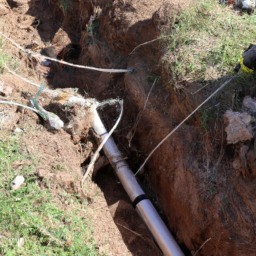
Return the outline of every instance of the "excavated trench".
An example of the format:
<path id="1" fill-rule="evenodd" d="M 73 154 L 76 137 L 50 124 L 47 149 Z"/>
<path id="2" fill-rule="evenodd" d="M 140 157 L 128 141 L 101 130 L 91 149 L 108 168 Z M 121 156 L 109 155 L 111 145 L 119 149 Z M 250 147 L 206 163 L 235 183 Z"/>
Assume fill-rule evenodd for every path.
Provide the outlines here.
<path id="1" fill-rule="evenodd" d="M 46 71 L 48 83 L 54 88 L 77 87 L 82 94 L 88 94 L 100 101 L 118 97 L 124 100 L 124 114 L 121 122 L 113 137 L 126 158 L 132 170 L 136 171 L 140 165 L 155 146 L 200 103 L 204 96 L 199 94 L 194 98 L 183 91 L 174 91 L 169 70 L 170 66 L 166 65 L 166 46 L 160 41 L 145 45 L 130 54 L 135 47 L 142 43 L 155 39 L 164 31 L 170 31 L 172 26 L 172 18 L 187 1 L 143 1 L 116 1 L 111 0 L 101 1 L 45 1 L 31 0 L 26 14 L 35 17 L 31 26 L 37 29 L 41 39 L 45 44 L 43 54 L 77 64 L 102 68 L 111 68 L 124 69 L 132 67 L 132 72 L 116 74 L 104 73 L 60 65 L 51 64 L 50 70 Z M 197 255 L 217 256 L 230 255 L 256 255 L 254 218 L 256 211 L 254 202 L 255 194 L 253 181 L 236 175 L 230 164 L 235 153 L 234 147 L 226 147 L 224 140 L 223 123 L 219 122 L 207 132 L 197 123 L 201 116 L 197 114 L 192 117 L 169 139 L 156 151 L 138 177 L 141 184 L 186 255 L 193 255 L 205 241 L 207 241 Z M 146 239 L 137 239 L 130 241 L 123 226 L 128 226 L 139 234 L 147 232 L 144 227 L 138 227 L 139 219 L 132 209 L 128 198 L 110 166 L 106 162 L 99 169 L 94 179 L 104 193 L 107 202 L 110 207 L 119 201 L 118 211 L 116 210 L 115 221 L 121 224 L 118 227 L 130 251 L 135 255 L 162 255 L 157 247 Z M 110 107 L 100 113 L 108 130 L 112 127 L 119 113 L 115 107 Z M 138 115 L 143 108 L 155 77 L 158 79 L 136 129 L 133 128 Z M 16 8 L 25 1 L 8 1 L 10 8 Z M 185 84 L 191 88 L 196 88 L 197 83 Z M 134 130 L 134 136 L 130 137 Z"/>

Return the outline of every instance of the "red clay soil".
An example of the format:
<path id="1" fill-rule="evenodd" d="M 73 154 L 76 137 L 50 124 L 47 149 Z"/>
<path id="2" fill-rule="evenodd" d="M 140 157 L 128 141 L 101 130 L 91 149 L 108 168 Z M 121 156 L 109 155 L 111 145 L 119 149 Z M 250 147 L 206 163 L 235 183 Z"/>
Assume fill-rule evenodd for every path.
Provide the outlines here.
<path id="1" fill-rule="evenodd" d="M 139 48 L 132 55 L 128 55 L 138 44 L 157 38 L 164 31 L 171 31 L 171 19 L 190 1 L 155 1 L 151 0 L 113 1 L 96 1 L 95 6 L 89 1 L 78 1 L 70 3 L 67 10 L 60 9 L 56 1 L 43 2 L 34 0 L 29 2 L 18 0 L 16 8 L 12 9 L 7 16 L 2 16 L 5 23 L 5 31 L 8 35 L 24 46 L 36 41 L 52 42 L 57 56 L 64 48 L 64 55 L 58 55 L 60 59 L 73 54 L 76 45 L 80 46 L 79 54 L 74 54 L 70 61 L 102 68 L 121 68 L 134 67 L 134 72 L 125 74 L 116 74 L 102 73 L 57 66 L 51 68 L 51 72 L 47 77 L 49 85 L 55 87 L 77 87 L 99 100 L 117 97 L 124 99 L 125 106 L 124 117 L 114 137 L 120 149 L 128 159 L 129 164 L 135 171 L 150 152 L 168 133 L 194 109 L 204 95 L 198 95 L 194 100 L 183 91 L 175 91 L 170 81 L 170 73 L 164 64 L 165 45 L 159 41 Z M 198 123 L 199 113 L 185 124 L 155 152 L 140 175 L 140 181 L 187 256 L 193 254 L 204 244 L 197 255 L 208 256 L 256 256 L 256 235 L 255 231 L 256 201 L 255 182 L 250 175 L 244 177 L 237 175 L 231 164 L 236 154 L 235 147 L 226 144 L 223 122 L 217 122 L 207 133 Z M 105 195 L 109 208 L 126 245 L 133 255 L 158 255 L 159 253 L 143 228 L 132 222 L 134 213 L 127 198 L 123 193 L 111 171 L 104 169 L 108 175 L 100 173 L 96 180 Z M 148 77 L 161 77 L 154 88 L 129 148 L 127 137 L 135 122 L 137 114 L 142 110 L 152 83 Z M 102 115 L 107 127 L 111 127 L 117 114 L 115 110 L 110 109 Z M 96 11 L 93 35 L 88 33 L 89 19 Z M 36 29 L 31 29 L 28 21 L 31 17 L 41 21 Z M 29 26 L 17 33 L 16 25 L 22 21 L 27 22 Z M 126 255 L 123 249 L 113 252 L 114 255 Z M 109 227 L 104 224 L 104 229 L 98 229 L 101 233 Z M 132 237 L 125 237 L 129 232 Z"/>

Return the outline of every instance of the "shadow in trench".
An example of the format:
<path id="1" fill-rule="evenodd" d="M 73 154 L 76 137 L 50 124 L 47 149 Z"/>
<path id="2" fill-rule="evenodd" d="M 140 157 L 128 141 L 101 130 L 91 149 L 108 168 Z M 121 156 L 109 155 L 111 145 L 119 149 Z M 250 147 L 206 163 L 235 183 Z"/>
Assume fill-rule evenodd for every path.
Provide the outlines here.
<path id="1" fill-rule="evenodd" d="M 94 180 L 103 192 L 111 214 L 115 223 L 119 230 L 121 234 L 123 239 L 129 250 L 133 255 L 146 256 L 158 256 L 162 255 L 162 253 L 153 240 L 149 232 L 141 219 L 133 207 L 128 196 L 127 195 L 114 171 L 110 165 L 109 166 L 102 168 L 97 174 Z"/>

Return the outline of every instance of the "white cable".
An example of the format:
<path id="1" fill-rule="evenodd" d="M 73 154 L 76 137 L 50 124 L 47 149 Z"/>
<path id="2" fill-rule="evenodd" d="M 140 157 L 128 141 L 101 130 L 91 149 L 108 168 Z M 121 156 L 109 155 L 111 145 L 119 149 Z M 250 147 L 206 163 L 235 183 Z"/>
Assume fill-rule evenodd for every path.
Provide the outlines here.
<path id="1" fill-rule="evenodd" d="M 130 72 L 134 69 L 131 68 L 125 69 L 108 69 L 98 68 L 86 66 L 80 65 L 76 65 L 65 61 L 61 61 L 57 59 L 42 55 L 26 49 L 24 49 L 18 44 L 13 40 L 9 38 L 2 33 L 0 32 L 1 35 L 11 42 L 18 48 L 24 52 L 33 56 L 46 59 L 63 64 L 74 67 L 98 71 L 110 73 L 123 73 Z"/>
<path id="2" fill-rule="evenodd" d="M 0 103 L 6 104 L 13 105 L 21 107 L 26 108 L 33 111 L 37 113 L 39 113 L 39 111 L 35 109 L 21 104 L 7 101 L 4 101 L 0 100 Z"/>

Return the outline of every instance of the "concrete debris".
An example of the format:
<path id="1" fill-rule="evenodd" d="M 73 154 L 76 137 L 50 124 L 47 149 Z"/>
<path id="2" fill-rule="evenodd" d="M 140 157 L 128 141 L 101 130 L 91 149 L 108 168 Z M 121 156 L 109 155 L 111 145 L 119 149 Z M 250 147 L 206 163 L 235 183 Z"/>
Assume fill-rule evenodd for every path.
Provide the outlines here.
<path id="1" fill-rule="evenodd" d="M 13 190 L 16 190 L 24 183 L 25 179 L 23 176 L 20 175 L 18 176 L 12 181 L 11 185 Z"/>
<path id="2" fill-rule="evenodd" d="M 254 137 L 253 136 L 252 128 L 250 124 L 252 120 L 251 116 L 247 113 L 243 112 L 245 113 L 234 112 L 230 110 L 227 110 L 224 116 L 227 126 L 225 130 L 227 134 L 227 143 L 230 144 L 234 144 L 240 141 L 242 142 L 243 141 L 250 140 Z"/>

